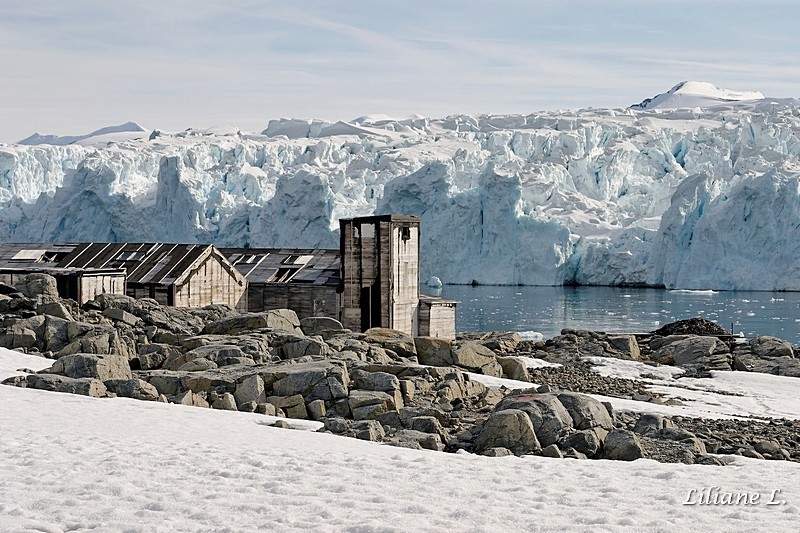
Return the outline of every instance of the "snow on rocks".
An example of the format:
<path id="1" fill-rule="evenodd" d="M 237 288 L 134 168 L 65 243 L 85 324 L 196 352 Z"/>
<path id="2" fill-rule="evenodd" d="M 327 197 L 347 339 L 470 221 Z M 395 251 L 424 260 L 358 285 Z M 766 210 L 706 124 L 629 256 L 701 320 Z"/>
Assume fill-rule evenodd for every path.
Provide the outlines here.
<path id="1" fill-rule="evenodd" d="M 499 456 L 536 454 L 550 457 L 634 459 L 641 457 L 689 463 L 722 464 L 708 455 L 708 449 L 777 460 L 800 460 L 800 444 L 794 424 L 782 424 L 780 433 L 754 426 L 738 440 L 716 434 L 700 422 L 687 423 L 621 412 L 586 393 L 627 397 L 634 401 L 664 404 L 659 393 L 645 391 L 640 382 L 600 376 L 591 369 L 586 357 L 613 356 L 633 365 L 631 338 L 597 332 L 566 331 L 561 337 L 545 342 L 524 341 L 514 334 L 497 333 L 476 335 L 454 341 L 410 337 L 396 331 L 376 328 L 363 334 L 341 329 L 336 321 L 298 321 L 290 311 L 278 310 L 260 314 L 243 314 L 218 306 L 194 310 L 166 310 L 153 301 L 103 296 L 79 308 L 59 299 L 75 316 L 73 321 L 59 318 L 51 330 L 44 327 L 52 317 L 25 310 L 28 319 L 10 312 L 4 314 L 2 342 L 15 344 L 14 328 L 25 323 L 30 342 L 14 348 L 53 357 L 53 363 L 9 376 L 6 385 L 102 398 L 115 396 L 201 408 L 262 414 L 266 423 L 290 428 L 299 421 L 332 433 L 404 447 Z M 116 343 L 92 344 L 98 353 L 46 351 L 47 342 L 72 343 L 71 339 L 99 330 L 114 332 Z M 752 356 L 774 361 L 789 357 L 779 339 L 765 339 L 745 346 Z M 561 366 L 526 367 L 525 354 L 560 360 Z M 520 384 L 516 390 L 488 387 L 478 377 Z M 690 371 L 704 371 L 701 361 L 683 362 Z M 641 357 L 665 356 L 656 350 L 642 351 Z M 692 336 L 671 335 L 682 340 L 663 344 L 672 347 Z M 524 376 L 541 384 L 512 381 Z M 9 300 L 28 298 L 19 294 Z"/>

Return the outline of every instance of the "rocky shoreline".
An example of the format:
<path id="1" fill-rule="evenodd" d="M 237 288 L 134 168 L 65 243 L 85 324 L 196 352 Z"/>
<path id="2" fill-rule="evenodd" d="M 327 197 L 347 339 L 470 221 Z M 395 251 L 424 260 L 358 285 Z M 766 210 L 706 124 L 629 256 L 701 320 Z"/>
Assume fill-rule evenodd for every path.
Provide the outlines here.
<path id="1" fill-rule="evenodd" d="M 623 412 L 587 395 L 593 394 L 661 405 L 680 405 L 682 401 L 653 392 L 646 381 L 604 376 L 595 371 L 590 357 L 606 357 L 681 368 L 684 376 L 707 376 L 711 370 L 732 370 L 800 377 L 800 360 L 791 344 L 775 337 L 759 337 L 744 344 L 713 323 L 698 318 L 671 324 L 649 334 L 637 336 L 570 330 L 545 341 L 527 341 L 512 333 L 466 334 L 454 341 L 423 337 L 414 338 L 397 331 L 377 328 L 356 334 L 330 318 L 299 319 L 289 310 L 241 314 L 226 306 L 180 309 L 118 295 L 102 295 L 82 306 L 58 297 L 53 277 L 35 273 L 13 288 L 0 283 L 0 346 L 54 359 L 51 368 L 5 379 L 6 385 L 100 397 L 124 397 L 207 408 L 253 412 L 276 417 L 275 426 L 291 427 L 291 419 L 317 420 L 322 431 L 399 446 L 453 452 L 463 451 L 493 456 L 534 454 L 555 457 L 631 460 L 644 457 L 660 461 L 723 465 L 728 454 L 766 459 L 800 461 L 800 420 L 714 420 Z M 524 389 L 487 387 L 476 375 L 532 383 Z M 533 358 L 561 366 L 531 365 Z"/>

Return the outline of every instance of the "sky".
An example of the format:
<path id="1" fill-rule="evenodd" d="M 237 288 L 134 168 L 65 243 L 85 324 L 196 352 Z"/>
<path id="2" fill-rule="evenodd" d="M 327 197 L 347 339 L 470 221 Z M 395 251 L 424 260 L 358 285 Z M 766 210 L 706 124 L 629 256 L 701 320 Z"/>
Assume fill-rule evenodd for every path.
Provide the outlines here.
<path id="1" fill-rule="evenodd" d="M 800 7 L 796 1 L 674 0 L 670 2 L 539 0 L 453 0 L 389 2 L 370 0 L 285 2 L 229 0 L 114 1 L 4 0 L 0 5 L 0 142 L 12 143 L 34 133 L 64 135 L 87 133 L 105 126 L 134 121 L 146 128 L 170 131 L 233 125 L 247 131 L 262 131 L 272 118 L 311 118 L 348 121 L 363 115 L 384 114 L 400 118 L 415 114 L 437 117 L 458 113 L 529 113 L 541 110 L 627 106 L 664 91 L 685 79 L 707 81 L 732 90 L 756 90 L 773 97 L 800 97 L 800 34 L 796 30 Z"/>
<path id="2" fill-rule="evenodd" d="M 119 398 L 102 399 L 0 385 L 0 531 L 92 531 L 159 532 L 176 531 L 367 532 L 444 531 L 681 533 L 699 531 L 794 531 L 800 514 L 799 464 L 787 461 L 767 461 L 726 455 L 729 466 L 666 464 L 647 459 L 632 461 L 554 459 L 536 456 L 494 458 L 401 448 L 311 431 L 319 422 L 286 419 L 293 429 L 274 428 L 275 417 Z M 707 408 L 745 415 L 797 418 L 800 409 L 795 378 L 743 372 L 714 372 L 711 379 L 682 378 L 678 387 L 654 387 L 662 393 L 682 397 L 686 416 L 713 416 Z M 670 367 L 653 368 L 638 362 L 596 358 L 605 374 L 675 383 Z M 53 361 L 0 348 L 0 381 L 20 368 L 46 369 Z M 652 412 L 671 407 L 611 398 L 615 409 Z M 747 493 L 749 504 L 714 505 L 711 498 Z M 512 388 L 529 387 L 530 383 L 510 382 Z M 729 391 L 743 395 L 714 394 L 707 390 Z"/>

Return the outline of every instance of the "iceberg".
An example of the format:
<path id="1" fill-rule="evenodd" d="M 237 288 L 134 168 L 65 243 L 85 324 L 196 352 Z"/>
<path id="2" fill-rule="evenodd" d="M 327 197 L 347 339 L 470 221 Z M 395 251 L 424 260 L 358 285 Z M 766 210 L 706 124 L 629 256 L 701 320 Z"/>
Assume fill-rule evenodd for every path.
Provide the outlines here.
<path id="1" fill-rule="evenodd" d="M 662 95 L 626 109 L 592 109 L 512 115 L 455 115 L 442 118 L 366 116 L 347 122 L 288 119 L 272 120 L 260 134 L 224 128 L 148 133 L 133 123 L 76 137 L 69 144 L 47 136 L 27 138 L 24 144 L 0 145 L 0 237 L 5 242 L 122 241 L 208 242 L 223 246 L 337 248 L 339 218 L 394 212 L 422 216 L 421 280 L 435 275 L 449 283 L 650 286 L 695 290 L 800 290 L 800 101 L 762 97 L 760 93 L 726 91 L 701 82 L 685 82 Z"/>

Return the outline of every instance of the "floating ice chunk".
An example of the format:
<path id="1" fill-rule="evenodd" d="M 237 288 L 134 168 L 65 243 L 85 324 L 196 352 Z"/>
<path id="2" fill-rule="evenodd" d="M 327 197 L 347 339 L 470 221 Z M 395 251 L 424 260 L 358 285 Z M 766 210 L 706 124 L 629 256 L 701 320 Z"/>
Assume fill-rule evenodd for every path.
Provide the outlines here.
<path id="1" fill-rule="evenodd" d="M 440 278 L 436 276 L 431 276 L 427 282 L 427 286 L 431 288 L 435 288 L 438 289 L 442 288 L 443 284 Z"/>

